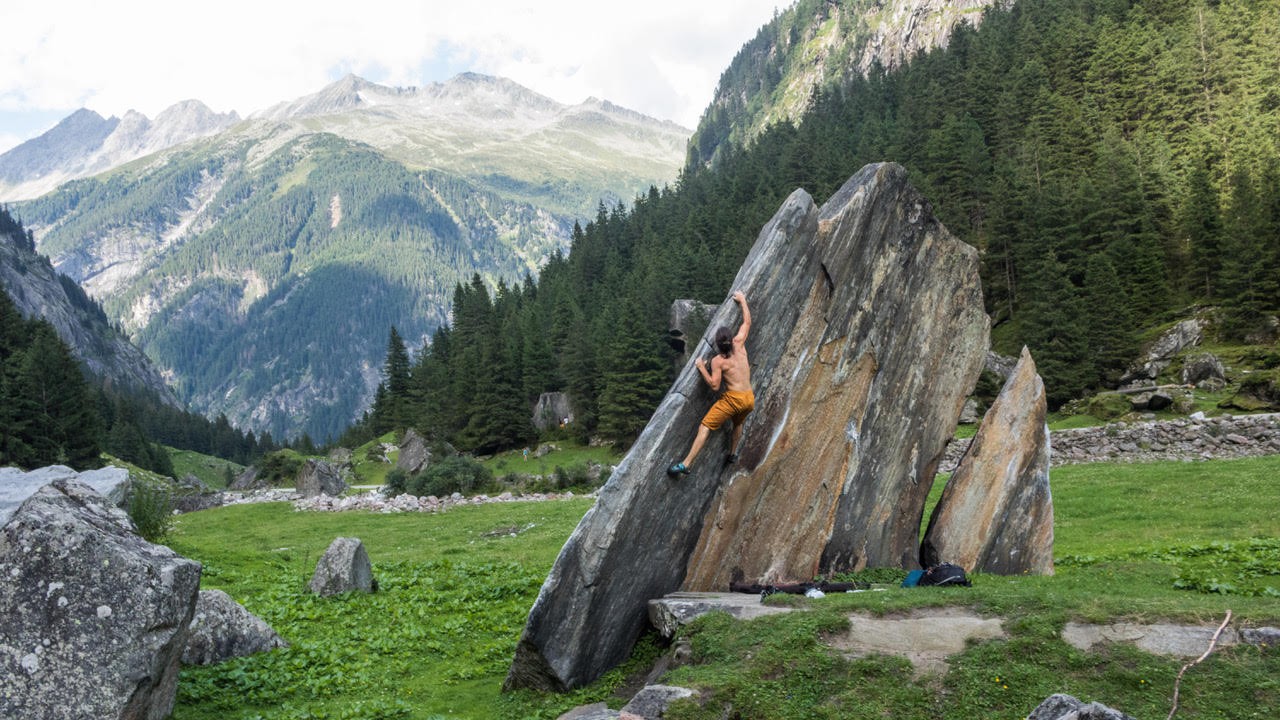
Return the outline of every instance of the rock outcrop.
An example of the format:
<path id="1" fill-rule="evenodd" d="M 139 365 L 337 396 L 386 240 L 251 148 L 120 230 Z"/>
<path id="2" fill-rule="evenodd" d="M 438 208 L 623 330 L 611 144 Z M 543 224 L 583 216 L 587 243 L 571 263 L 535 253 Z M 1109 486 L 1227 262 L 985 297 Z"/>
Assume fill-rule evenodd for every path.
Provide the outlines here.
<path id="1" fill-rule="evenodd" d="M 567 419 L 571 423 L 575 414 L 571 403 L 567 394 L 562 392 L 547 392 L 541 394 L 534 407 L 531 420 L 533 425 L 540 431 L 546 431 L 558 427 Z"/>
<path id="2" fill-rule="evenodd" d="M 265 622 L 251 613 L 223 591 L 214 589 L 199 592 L 187 642 L 181 660 L 184 665 L 207 665 L 288 646 L 286 642 Z"/>
<path id="3" fill-rule="evenodd" d="M 1203 336 L 1203 322 L 1193 318 L 1178 323 L 1162 335 L 1149 347 L 1143 360 L 1135 365 L 1121 378 L 1121 382 L 1128 383 L 1136 381 L 1140 382 L 1154 379 L 1171 364 L 1173 358 L 1184 350 L 1200 343 Z"/>
<path id="4" fill-rule="evenodd" d="M 347 484 L 344 478 L 344 468 L 325 461 L 307 459 L 296 480 L 296 491 L 303 497 L 312 497 L 320 495 L 339 496 L 347 489 Z"/>
<path id="5" fill-rule="evenodd" d="M 322 596 L 329 596 L 353 591 L 372 592 L 376 589 L 370 561 L 362 542 L 356 538 L 339 537 L 334 540 L 320 559 L 308 587 L 312 592 Z"/>
<path id="6" fill-rule="evenodd" d="M 173 706 L 181 659 L 195 605 L 201 565 L 139 538 L 127 516 L 101 495 L 77 480 L 59 478 L 35 491 L 11 515 L 0 531 L 0 698 L 0 717 L 33 720 L 64 718 L 121 718 L 153 720 L 169 716 Z"/>
<path id="7" fill-rule="evenodd" d="M 688 476 L 674 482 L 665 475 L 666 466 L 684 455 L 713 397 L 690 362 L 563 549 L 532 608 L 505 686 L 562 689 L 587 684 L 626 657 L 646 622 L 645 602 L 678 589 L 699 590 L 727 584 L 734 575 L 750 580 L 809 579 L 817 573 L 877 566 L 915 566 L 923 505 L 946 443 L 983 366 L 990 323 L 983 312 L 976 251 L 952 237 L 935 219 L 926 200 L 906 182 L 906 170 L 892 163 L 864 167 L 819 210 L 805 191 L 796 190 L 762 231 L 731 289 L 744 291 L 755 319 L 749 341 L 757 410 L 745 421 L 739 463 L 725 467 L 728 432 L 714 433 Z M 712 318 L 711 326 L 738 324 L 737 305 L 727 299 Z"/>
<path id="8" fill-rule="evenodd" d="M 431 453 L 425 438 L 410 427 L 405 434 L 401 442 L 399 453 L 396 463 L 397 468 L 403 470 L 410 475 L 414 475 L 426 469 L 431 460 Z"/>
<path id="9" fill-rule="evenodd" d="M 1045 390 L 1029 352 L 1025 347 L 1015 370 L 988 411 L 966 455 L 948 481 L 930 519 L 921 550 L 921 563 L 927 566 L 946 561 L 962 566 L 966 571 L 999 574 L 1053 574 L 1053 510 L 1049 479 L 1050 450 Z"/>

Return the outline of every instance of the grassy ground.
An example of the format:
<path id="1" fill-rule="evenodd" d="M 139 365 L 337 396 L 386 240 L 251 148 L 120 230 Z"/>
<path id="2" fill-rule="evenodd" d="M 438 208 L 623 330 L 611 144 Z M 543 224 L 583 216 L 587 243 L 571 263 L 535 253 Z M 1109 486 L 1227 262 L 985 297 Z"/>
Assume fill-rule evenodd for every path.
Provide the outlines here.
<path id="1" fill-rule="evenodd" d="M 498 478 L 511 473 L 529 475 L 552 475 L 558 467 L 566 470 L 579 466 L 585 467 L 589 462 L 607 466 L 617 464 L 622 457 L 609 447 L 594 447 L 582 445 L 571 441 L 553 441 L 555 449 L 540 457 L 535 457 L 536 444 L 530 446 L 527 457 L 519 450 L 504 452 L 485 459 L 481 462 Z"/>
<path id="2" fill-rule="evenodd" d="M 222 489 L 227 487 L 227 470 L 230 469 L 232 476 L 238 475 L 244 470 L 244 466 L 223 459 L 191 451 L 174 449 L 170 448 L 169 452 L 176 477 L 180 478 L 189 475 L 194 475 L 211 488 Z"/>
<path id="3" fill-rule="evenodd" d="M 708 704 L 684 703 L 669 718 L 721 718 L 726 705 L 740 718 L 1022 718 L 1046 695 L 1060 691 L 1102 701 L 1140 718 L 1165 717 L 1178 662 L 1117 645 L 1084 654 L 1061 642 L 1057 634 L 1068 619 L 1218 621 L 1229 607 L 1243 625 L 1280 624 L 1280 585 L 1279 457 L 1214 462 L 1071 466 L 1053 470 L 1058 571 L 1054 577 L 975 577 L 973 589 L 902 589 L 809 600 L 785 597 L 812 610 L 739 624 L 711 615 L 688 629 L 694 663 L 674 670 L 665 681 L 701 688 Z M 168 544 L 205 564 L 204 587 L 220 587 L 271 623 L 293 647 L 208 668 L 184 669 L 174 718 L 553 718 L 577 704 L 614 698 L 628 667 L 573 695 L 502 694 L 499 689 L 529 607 L 562 544 L 590 503 L 580 500 L 467 507 L 439 515 L 301 514 L 282 504 L 229 507 L 183 516 Z M 962 604 L 1007 618 L 1008 639 L 976 644 L 954 659 L 947 675 L 915 678 L 907 661 L 888 657 L 849 660 L 827 649 L 820 636 L 843 627 L 849 610 L 891 613 L 916 605 Z M 1280 705 L 1280 651 L 1239 648 L 1221 651 L 1186 674 L 1180 718 L 1269 718 Z M 336 536 L 359 536 L 367 547 L 381 586 L 379 593 L 319 600 L 303 591 L 311 570 L 328 543 Z M 659 650 L 650 640 L 641 644 L 630 669 L 646 665 Z"/>

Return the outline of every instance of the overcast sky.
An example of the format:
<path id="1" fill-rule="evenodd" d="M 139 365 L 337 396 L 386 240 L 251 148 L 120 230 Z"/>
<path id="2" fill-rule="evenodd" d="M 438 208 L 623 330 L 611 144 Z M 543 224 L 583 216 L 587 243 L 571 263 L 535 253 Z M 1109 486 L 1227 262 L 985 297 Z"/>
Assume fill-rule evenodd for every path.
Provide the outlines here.
<path id="1" fill-rule="evenodd" d="M 241 116 L 313 92 L 348 73 L 388 85 L 427 85 L 466 70 L 506 77 L 562 103 L 574 104 L 593 96 L 692 128 L 710 99 L 720 75 L 740 47 L 791 0 L 639 0 L 628 2 L 477 0 L 222 0 L 218 2 L 62 0 L 4 0 L 5 39 L 0 44 L 0 152 L 47 130 L 77 108 L 87 107 L 106 117 L 133 109 L 151 117 L 178 101 L 198 98 L 216 112 L 237 111 Z"/>

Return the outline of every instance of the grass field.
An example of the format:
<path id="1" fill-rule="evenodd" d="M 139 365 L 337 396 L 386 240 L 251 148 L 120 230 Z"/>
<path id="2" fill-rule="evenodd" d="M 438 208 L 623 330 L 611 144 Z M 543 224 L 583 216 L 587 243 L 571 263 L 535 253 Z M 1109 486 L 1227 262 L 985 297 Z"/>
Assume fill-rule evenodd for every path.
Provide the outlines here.
<path id="1" fill-rule="evenodd" d="M 1229 607 L 1242 626 L 1280 625 L 1280 456 L 1247 460 L 1133 465 L 1092 464 L 1053 470 L 1058 572 L 1054 577 L 974 577 L 974 588 L 904 589 L 812 599 L 782 598 L 811 610 L 742 623 L 711 615 L 688 628 L 694 662 L 671 672 L 665 681 L 701 688 L 708 704 L 682 703 L 667 716 L 677 718 L 721 718 L 727 705 L 741 718 L 1021 718 L 1053 691 L 1111 704 L 1138 718 L 1165 718 L 1174 677 L 1182 663 L 1118 645 L 1085 654 L 1063 643 L 1057 634 L 1067 619 L 1218 622 Z M 204 668 L 183 669 L 174 717 L 178 719 L 552 718 L 579 704 L 604 699 L 619 708 L 623 700 L 612 695 L 629 671 L 647 667 L 659 650 L 650 639 L 642 642 L 630 664 L 570 696 L 499 692 L 526 614 L 557 552 L 591 502 L 577 500 L 468 507 L 437 515 L 400 515 L 299 513 L 282 504 L 235 506 L 182 516 L 167 544 L 206 565 L 203 586 L 223 588 L 291 641 L 291 648 Z M 851 609 L 887 614 L 918 605 L 964 605 L 1004 617 L 1009 639 L 977 643 L 953 660 L 947 675 L 915 678 L 907 661 L 890 657 L 846 659 L 821 644 L 822 633 L 842 628 Z M 1272 718 L 1280 704 L 1280 651 L 1241 647 L 1219 651 L 1183 679 L 1181 718 Z M 381 588 L 376 594 L 317 599 L 304 590 L 319 554 L 337 536 L 361 537 L 368 550 Z"/>

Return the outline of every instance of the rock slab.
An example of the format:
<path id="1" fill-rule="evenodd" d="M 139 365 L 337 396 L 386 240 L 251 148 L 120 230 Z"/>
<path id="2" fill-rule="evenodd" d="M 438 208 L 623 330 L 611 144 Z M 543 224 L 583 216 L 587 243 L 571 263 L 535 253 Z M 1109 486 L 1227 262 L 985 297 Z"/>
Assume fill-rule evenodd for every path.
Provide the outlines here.
<path id="1" fill-rule="evenodd" d="M 921 550 L 921 564 L 928 566 L 950 561 L 968 571 L 1008 575 L 1053 573 L 1053 509 L 1049 478 L 1050 453 L 1045 390 L 1029 351 L 1024 347 L 1015 370 L 988 411 L 966 454 L 948 481 L 930 519 Z"/>
<path id="2" fill-rule="evenodd" d="M 183 665 L 207 665 L 288 646 L 286 642 L 265 622 L 251 613 L 222 590 L 200 590 L 190 628 L 190 632 L 182 657 Z"/>
<path id="3" fill-rule="evenodd" d="M 343 467 L 323 460 L 307 459 L 296 480 L 296 491 L 303 497 L 313 497 L 321 495 L 339 496 L 348 488 L 344 476 Z"/>
<path id="4" fill-rule="evenodd" d="M 339 537 L 333 541 L 319 561 L 308 587 L 312 592 L 322 596 L 329 596 L 352 591 L 372 592 L 376 589 L 372 573 L 371 564 L 362 542 L 356 538 Z"/>
<path id="5" fill-rule="evenodd" d="M 918 531 L 929 486 L 961 409 L 983 366 L 990 326 L 982 305 L 977 251 L 952 237 L 932 215 L 928 202 L 907 183 L 903 167 L 882 163 L 863 168 L 820 209 L 802 189 L 792 194 L 762 231 L 730 290 L 744 291 L 754 316 L 749 342 L 757 409 L 745 422 L 738 464 L 724 466 L 729 432 L 714 433 L 688 475 L 673 482 L 664 469 L 685 454 L 714 396 L 688 362 L 646 427 L 563 548 L 530 613 L 504 686 L 561 690 L 588 684 L 625 658 L 647 622 L 646 602 L 677 590 L 724 589 L 736 575 L 748 580 L 810 579 L 817 573 L 877 566 L 915 566 L 918 556 Z M 713 316 L 708 330 L 741 322 L 737 305 L 727 298 Z"/>
<path id="6" fill-rule="evenodd" d="M 35 491 L 13 514 L 0 532 L 0 702 L 0 717 L 30 720 L 85 718 L 160 720 L 172 712 L 181 658 L 199 589 L 200 565 L 139 537 L 125 513 L 89 486 L 72 479 L 59 478 Z"/>

